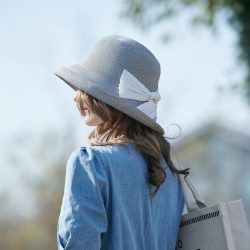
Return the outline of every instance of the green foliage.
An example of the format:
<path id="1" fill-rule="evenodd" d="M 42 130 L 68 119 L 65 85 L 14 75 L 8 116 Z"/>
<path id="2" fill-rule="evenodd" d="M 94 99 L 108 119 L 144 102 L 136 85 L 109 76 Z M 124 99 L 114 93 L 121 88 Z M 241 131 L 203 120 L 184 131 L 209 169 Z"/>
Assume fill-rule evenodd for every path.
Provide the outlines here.
<path id="1" fill-rule="evenodd" d="M 233 27 L 238 37 L 238 50 L 239 48 L 238 60 L 246 66 L 246 75 L 243 92 L 245 94 L 250 106 L 250 13 L 250 1 L 244 0 L 124 0 L 124 9 L 121 15 L 129 19 L 139 27 L 145 30 L 160 23 L 165 22 L 171 18 L 175 17 L 182 13 L 185 10 L 194 8 L 199 11 L 194 11 L 190 23 L 193 25 L 199 25 L 208 28 L 214 29 L 218 21 L 218 15 L 224 12 L 229 25 Z M 169 35 L 165 35 L 167 38 Z"/>

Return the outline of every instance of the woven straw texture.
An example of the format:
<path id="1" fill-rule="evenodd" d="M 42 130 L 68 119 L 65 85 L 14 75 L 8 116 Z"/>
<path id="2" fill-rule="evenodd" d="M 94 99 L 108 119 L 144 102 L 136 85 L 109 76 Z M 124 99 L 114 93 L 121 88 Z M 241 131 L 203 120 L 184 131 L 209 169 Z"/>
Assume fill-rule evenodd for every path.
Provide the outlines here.
<path id="1" fill-rule="evenodd" d="M 128 71 L 142 83 L 150 91 L 156 91 L 158 88 L 158 84 L 160 76 L 160 65 L 158 61 L 152 53 L 148 49 L 138 42 L 130 38 L 114 35 L 105 37 L 97 42 L 89 51 L 80 63 L 67 67 L 60 65 L 55 68 L 54 73 L 71 87 L 75 90 L 79 89 L 93 96 L 151 128 L 161 134 L 164 134 L 164 130 L 158 123 L 136 108 L 139 105 L 144 102 L 128 99 L 120 98 L 118 90 L 121 75 L 124 69 Z"/>

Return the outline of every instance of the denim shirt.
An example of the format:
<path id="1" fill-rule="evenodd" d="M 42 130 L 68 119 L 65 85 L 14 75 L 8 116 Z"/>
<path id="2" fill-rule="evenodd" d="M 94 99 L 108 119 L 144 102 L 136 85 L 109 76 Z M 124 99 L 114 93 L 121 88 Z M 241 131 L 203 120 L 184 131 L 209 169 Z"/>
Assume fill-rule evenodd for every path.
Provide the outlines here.
<path id="1" fill-rule="evenodd" d="M 151 200 L 147 193 L 154 191 L 155 187 L 148 182 L 148 170 L 146 158 L 137 150 L 133 144 L 126 143 L 121 145 L 116 144 L 107 146 L 81 147 L 72 152 L 67 162 L 64 191 L 57 228 L 57 244 L 59 250 L 154 250 L 174 250 L 176 243 L 180 221 L 184 206 L 183 194 L 180 187 L 177 175 L 171 172 L 166 162 L 162 160 L 165 168 L 167 176 L 165 181 Z"/>

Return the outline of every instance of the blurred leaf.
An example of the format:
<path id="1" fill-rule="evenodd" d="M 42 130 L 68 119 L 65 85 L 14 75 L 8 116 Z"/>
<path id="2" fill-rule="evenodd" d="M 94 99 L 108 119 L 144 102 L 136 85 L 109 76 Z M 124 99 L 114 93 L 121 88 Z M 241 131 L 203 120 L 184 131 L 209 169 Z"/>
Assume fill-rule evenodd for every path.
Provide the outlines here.
<path id="1" fill-rule="evenodd" d="M 227 19 L 228 23 L 235 31 L 238 37 L 238 47 L 240 52 L 237 59 L 246 65 L 246 76 L 244 80 L 245 89 L 242 93 L 246 98 L 250 106 L 250 14 L 250 2 L 243 0 L 218 0 L 220 1 L 212 0 L 167 0 L 169 1 L 161 0 L 146 0 L 142 1 L 136 0 L 123 0 L 124 8 L 121 12 L 122 16 L 132 21 L 137 26 L 144 30 L 145 32 L 151 27 L 156 26 L 161 23 L 166 22 L 171 19 L 176 18 L 185 10 L 193 11 L 192 16 L 190 20 L 190 25 L 194 27 L 204 27 L 211 30 L 215 35 L 217 32 L 217 24 L 219 21 L 217 17 L 223 13 L 223 17 Z M 170 41 L 169 33 L 166 37 L 168 39 L 162 39 L 165 34 L 161 35 L 161 40 L 166 41 Z M 196 11 L 194 11 L 194 6 Z"/>

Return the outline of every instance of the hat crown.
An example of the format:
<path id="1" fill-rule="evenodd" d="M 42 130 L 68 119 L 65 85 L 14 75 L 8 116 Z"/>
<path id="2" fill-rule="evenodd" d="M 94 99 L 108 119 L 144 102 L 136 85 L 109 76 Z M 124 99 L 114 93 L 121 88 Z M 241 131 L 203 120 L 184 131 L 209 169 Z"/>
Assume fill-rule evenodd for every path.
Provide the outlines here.
<path id="1" fill-rule="evenodd" d="M 105 37 L 95 43 L 81 62 L 81 64 L 88 72 L 92 72 L 92 78 L 103 83 L 107 83 L 107 86 L 101 86 L 106 90 L 116 95 L 118 94 L 118 87 L 121 75 L 124 69 L 131 73 L 135 77 L 150 91 L 154 91 L 158 88 L 158 84 L 160 76 L 160 64 L 156 58 L 148 49 L 138 42 L 132 39 L 122 36 L 114 35 Z"/>

